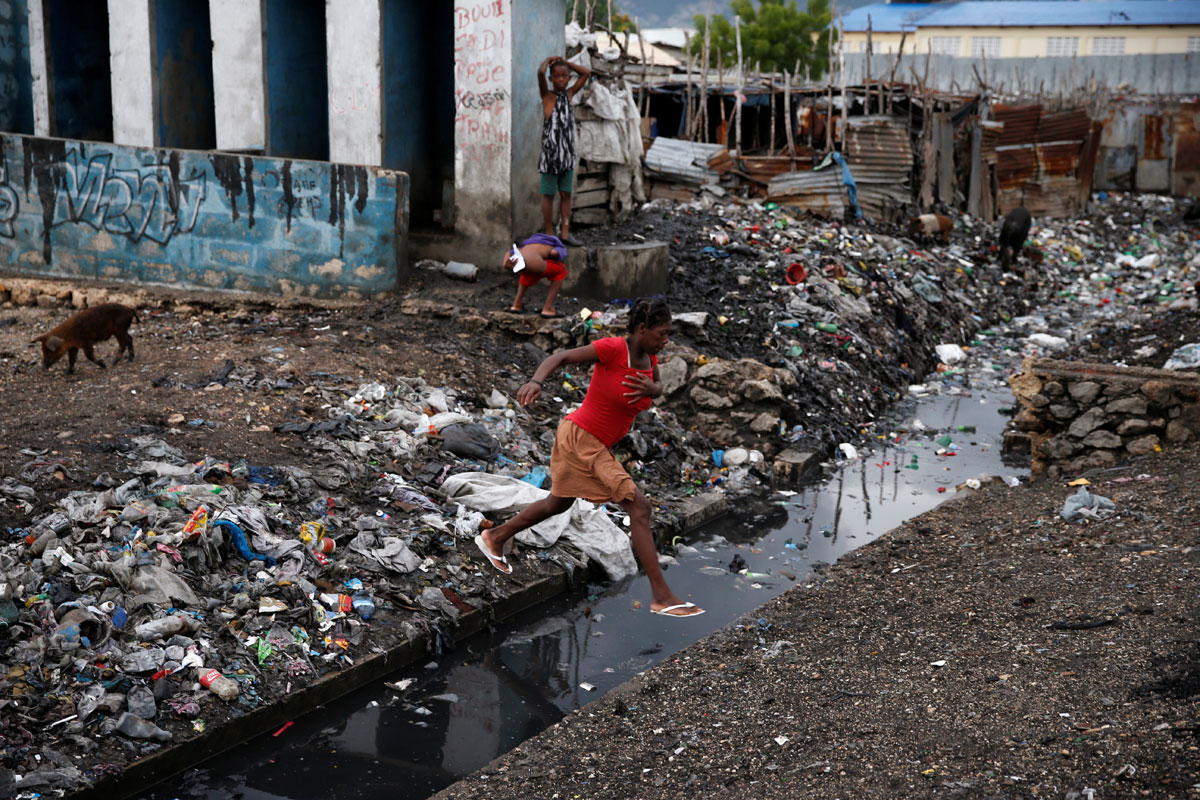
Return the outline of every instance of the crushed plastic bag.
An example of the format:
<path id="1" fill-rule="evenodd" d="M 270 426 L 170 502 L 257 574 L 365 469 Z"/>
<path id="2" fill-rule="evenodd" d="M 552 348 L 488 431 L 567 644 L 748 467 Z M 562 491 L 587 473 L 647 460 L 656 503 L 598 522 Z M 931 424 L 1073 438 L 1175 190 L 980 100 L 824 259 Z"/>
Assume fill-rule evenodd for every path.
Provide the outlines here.
<path id="1" fill-rule="evenodd" d="M 1116 508 L 1115 503 L 1108 498 L 1088 492 L 1086 488 L 1081 486 L 1075 494 L 1067 497 L 1060 515 L 1062 519 L 1070 522 L 1079 519 L 1103 519 L 1113 515 Z"/>
<path id="2" fill-rule="evenodd" d="M 474 423 L 470 424 L 456 424 L 450 425 L 441 430 L 443 448 L 459 457 L 490 461 L 494 460 L 500 453 L 500 444 L 482 424 Z"/>
<path id="3" fill-rule="evenodd" d="M 946 344 L 940 344 L 934 347 L 940 361 L 949 366 L 953 366 L 966 360 L 968 356 L 961 346 L 951 343 Z"/>
<path id="4" fill-rule="evenodd" d="M 1169 370 L 1179 370 L 1200 368 L 1200 343 L 1190 343 L 1181 346 L 1174 350 L 1170 357 L 1162 368 Z"/>

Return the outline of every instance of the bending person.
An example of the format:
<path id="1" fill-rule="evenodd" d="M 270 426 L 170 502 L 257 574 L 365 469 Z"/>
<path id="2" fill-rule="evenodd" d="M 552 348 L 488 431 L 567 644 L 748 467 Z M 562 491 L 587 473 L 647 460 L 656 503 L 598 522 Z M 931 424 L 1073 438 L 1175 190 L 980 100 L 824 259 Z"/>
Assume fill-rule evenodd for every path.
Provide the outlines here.
<path id="1" fill-rule="evenodd" d="M 552 516 L 569 511 L 577 497 L 597 503 L 616 502 L 630 515 L 633 549 L 649 579 L 652 593 L 651 612 L 661 615 L 683 617 L 699 615 L 705 611 L 673 594 L 662 573 L 650 527 L 650 503 L 609 449 L 629 432 L 633 419 L 663 392 L 657 366 L 657 354 L 667 345 L 671 329 L 671 313 L 662 299 L 638 299 L 630 313 L 626 337 L 606 337 L 586 346 L 551 355 L 540 364 L 531 380 L 518 390 L 517 400 L 527 407 L 539 398 L 544 381 L 562 364 L 596 364 L 583 405 L 559 423 L 551 456 L 551 495 L 532 504 L 502 524 L 480 533 L 474 541 L 496 569 L 507 574 L 512 569 L 503 555 L 506 543 L 516 534 Z"/>

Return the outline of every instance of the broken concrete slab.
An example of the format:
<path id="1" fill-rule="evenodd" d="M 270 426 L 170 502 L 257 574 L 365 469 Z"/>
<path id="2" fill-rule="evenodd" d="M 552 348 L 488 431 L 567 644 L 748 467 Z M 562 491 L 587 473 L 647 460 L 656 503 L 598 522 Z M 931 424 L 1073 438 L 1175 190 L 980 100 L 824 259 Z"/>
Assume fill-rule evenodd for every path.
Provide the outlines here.
<path id="1" fill-rule="evenodd" d="M 632 298 L 666 293 L 668 288 L 670 269 L 668 243 L 651 241 L 650 242 L 581 248 L 571 250 L 568 257 L 569 273 L 564 282 L 563 291 L 583 298 L 606 301 L 616 298 Z"/>

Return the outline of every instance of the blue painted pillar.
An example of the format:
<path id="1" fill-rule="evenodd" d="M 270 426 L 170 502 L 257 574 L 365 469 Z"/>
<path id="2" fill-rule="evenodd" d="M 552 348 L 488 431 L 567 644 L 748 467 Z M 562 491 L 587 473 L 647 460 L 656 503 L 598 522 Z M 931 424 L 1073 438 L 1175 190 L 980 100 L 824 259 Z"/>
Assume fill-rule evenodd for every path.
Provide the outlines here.
<path id="1" fill-rule="evenodd" d="M 194 0 L 152 0 L 154 13 L 152 20 L 153 61 L 157 83 L 155 89 L 156 109 L 155 146 L 195 149 L 212 149 L 216 147 L 211 27 L 207 3 Z"/>
<path id="2" fill-rule="evenodd" d="M 30 134 L 34 131 L 32 96 L 32 78 L 29 48 L 28 12 L 26 0 L 9 0 L 9 2 L 0 2 L 0 131 Z"/>
<path id="3" fill-rule="evenodd" d="M 50 133 L 59 137 L 109 142 L 113 139 L 112 91 L 111 82 L 107 8 L 103 3 L 79 3 L 72 0 L 46 0 L 45 34 L 51 120 Z"/>
<path id="4" fill-rule="evenodd" d="M 325 5 L 324 0 L 265 0 L 265 48 L 267 107 L 267 153 L 272 156 L 321 160 L 329 160 L 329 123 Z"/>
<path id="5" fill-rule="evenodd" d="M 383 166 L 409 173 L 411 182 L 411 224 L 422 227 L 433 226 L 435 209 L 443 211 L 443 185 L 454 178 L 454 147 L 453 17 L 446 8 L 431 4 L 412 3 L 407 0 L 383 0 Z"/>

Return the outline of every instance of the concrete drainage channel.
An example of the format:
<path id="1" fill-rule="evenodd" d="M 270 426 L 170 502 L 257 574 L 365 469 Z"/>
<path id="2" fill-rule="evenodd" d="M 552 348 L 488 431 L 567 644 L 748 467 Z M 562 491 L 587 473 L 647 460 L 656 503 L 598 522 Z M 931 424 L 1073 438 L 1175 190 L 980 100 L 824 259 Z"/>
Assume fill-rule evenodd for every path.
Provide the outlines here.
<path id="1" fill-rule="evenodd" d="M 695 621 L 667 620 L 647 614 L 649 592 L 644 576 L 617 585 L 557 586 L 531 587 L 515 604 L 531 606 L 500 627 L 463 639 L 454 651 L 437 658 L 412 649 L 385 655 L 355 682 L 356 690 L 346 682 L 279 709 L 271 720 L 258 720 L 257 730 L 273 729 L 138 795 L 139 800 L 175 798 L 274 798 L 338 800 L 374 796 L 425 798 L 549 726 L 563 716 L 715 630 L 746 616 L 751 624 L 771 625 L 770 619 L 756 620 L 753 610 L 796 583 L 820 580 L 815 570 L 989 476 L 1013 480 L 1028 470 L 1003 464 L 1000 447 L 1012 394 L 1003 379 L 1017 362 L 999 337 L 974 350 L 968 362 L 937 376 L 898 405 L 892 418 L 861 427 L 875 444 L 856 449 L 825 468 L 821 481 L 772 494 L 767 511 L 752 516 L 733 513 L 702 526 L 680 544 L 667 576 L 678 593 L 703 605 L 709 612 Z M 288 715 L 321 704 L 316 710 L 293 720 Z M 161 769 L 170 770 L 169 753 L 162 753 Z"/>

